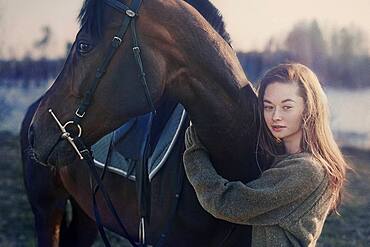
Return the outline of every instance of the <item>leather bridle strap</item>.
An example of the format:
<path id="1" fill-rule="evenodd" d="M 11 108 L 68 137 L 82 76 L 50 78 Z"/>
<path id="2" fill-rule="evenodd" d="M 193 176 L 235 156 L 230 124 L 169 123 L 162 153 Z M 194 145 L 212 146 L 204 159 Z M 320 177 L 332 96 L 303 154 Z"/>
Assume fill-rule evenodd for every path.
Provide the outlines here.
<path id="1" fill-rule="evenodd" d="M 109 195 L 105 189 L 105 188 L 100 178 L 96 169 L 93 157 L 90 151 L 86 151 L 81 153 L 84 159 L 87 163 L 91 173 L 97 185 L 100 189 L 108 207 L 113 216 L 116 220 L 119 226 L 122 228 L 124 235 L 132 245 L 136 247 L 137 246 L 135 242 L 130 236 L 127 231 L 118 214 L 111 200 Z M 79 138 L 75 140 L 76 147 L 80 150 L 87 150 L 87 148 L 80 138 Z M 94 208 L 95 217 L 100 221 L 100 216 L 97 207 Z M 104 231 L 103 227 L 98 226 L 98 229 Z M 109 241 L 108 243 L 104 241 L 106 246 L 110 246 Z M 105 233 L 103 233 L 102 237 L 103 237 L 104 240 Z"/>
<path id="2" fill-rule="evenodd" d="M 97 207 L 96 195 L 99 190 L 99 184 L 95 184 L 95 187 L 91 176 L 90 174 L 90 184 L 92 195 L 93 202 L 93 206 L 95 217 L 96 223 L 102 239 L 106 247 L 110 247 L 111 246 L 107 236 L 106 235 L 103 225 L 101 221 L 99 210 L 98 205 Z M 111 155 L 113 144 L 113 138 L 110 143 L 107 156 L 103 170 L 100 176 L 100 181 L 103 181 L 105 175 L 107 170 L 107 168 L 111 161 Z"/>
<path id="3" fill-rule="evenodd" d="M 105 3 L 118 10 L 118 11 L 125 12 L 133 9 L 135 8 L 131 8 L 131 9 L 124 4 L 116 0 L 105 0 Z"/>
<path id="4" fill-rule="evenodd" d="M 79 124 L 84 116 L 88 108 L 91 104 L 92 98 L 95 93 L 97 87 L 116 51 L 121 44 L 126 33 L 131 23 L 133 23 L 131 26 L 132 30 L 133 42 L 134 46 L 133 48 L 135 60 L 137 61 L 140 71 L 140 78 L 142 83 L 143 83 L 145 95 L 149 105 L 152 111 L 155 112 L 155 108 L 150 95 L 145 77 L 145 75 L 142 64 L 142 60 L 140 54 L 140 50 L 138 45 L 138 41 L 136 33 L 136 29 L 134 20 L 138 15 L 138 11 L 142 3 L 142 0 L 133 0 L 130 7 L 128 7 L 122 3 L 116 0 L 105 0 L 104 2 L 110 6 L 121 12 L 125 13 L 125 17 L 118 31 L 111 41 L 111 45 L 107 53 L 102 62 L 96 71 L 95 77 L 89 88 L 86 92 L 75 113 L 73 120 L 74 124 Z"/>
<path id="5" fill-rule="evenodd" d="M 146 97 L 147 101 L 151 108 L 153 113 L 156 114 L 156 110 L 152 100 L 151 97 L 146 79 L 146 74 L 145 74 L 143 65 L 140 53 L 140 48 L 138 42 L 137 34 L 136 33 L 135 20 L 134 18 L 131 22 L 131 28 L 132 32 L 133 44 L 134 45 L 133 50 L 134 56 L 140 71 L 140 77 L 141 81 Z"/>
<path id="6" fill-rule="evenodd" d="M 135 59 L 139 67 L 141 83 L 145 84 L 144 90 L 146 97 L 153 111 L 155 112 L 154 106 L 152 102 L 146 82 L 144 70 L 142 65 L 136 32 L 134 19 L 138 16 L 137 14 L 143 0 L 132 0 L 130 8 L 117 0 L 105 0 L 105 3 L 118 10 L 126 14 L 118 31 L 111 41 L 111 45 L 102 62 L 96 71 L 95 78 L 86 92 L 76 111 L 72 121 L 67 122 L 66 124 L 62 125 L 50 108 L 49 111 L 57 123 L 62 132 L 61 138 L 66 140 L 70 143 L 81 159 L 85 160 L 96 183 L 95 189 L 92 189 L 93 195 L 94 212 L 98 227 L 100 233 L 106 246 L 110 246 L 109 242 L 105 234 L 100 218 L 99 210 L 97 206 L 95 196 L 98 189 L 100 189 L 110 211 L 120 227 L 121 227 L 125 236 L 133 246 L 137 246 L 129 235 L 116 210 L 115 209 L 111 200 L 103 185 L 102 181 L 97 172 L 91 151 L 84 143 L 81 138 L 82 130 L 80 123 L 92 101 L 92 98 L 96 91 L 97 87 L 116 51 L 121 44 L 124 36 L 129 28 L 131 23 L 133 41 L 133 50 Z M 76 125 L 79 134 L 74 134 L 66 127 L 71 125 Z"/>
<path id="7" fill-rule="evenodd" d="M 62 133 L 60 139 L 66 139 L 72 146 L 82 160 L 85 160 L 96 183 L 96 188 L 100 188 L 103 196 L 110 211 L 113 217 L 117 222 L 122 229 L 125 236 L 130 242 L 133 246 L 137 246 L 133 240 L 132 240 L 114 207 L 109 195 L 106 191 L 104 186 L 102 182 L 102 178 L 100 179 L 96 169 L 95 164 L 91 150 L 86 146 L 80 137 L 81 131 L 77 136 L 73 137 L 71 135 L 66 129 L 66 126 L 73 121 L 70 121 L 63 125 L 56 116 L 50 108 L 49 111 L 59 127 Z M 104 229 L 101 224 L 99 211 L 97 205 L 94 201 L 95 193 L 98 191 L 93 190 L 93 196 L 94 212 L 99 231 L 104 241 L 106 246 L 110 247 L 105 234 Z"/>

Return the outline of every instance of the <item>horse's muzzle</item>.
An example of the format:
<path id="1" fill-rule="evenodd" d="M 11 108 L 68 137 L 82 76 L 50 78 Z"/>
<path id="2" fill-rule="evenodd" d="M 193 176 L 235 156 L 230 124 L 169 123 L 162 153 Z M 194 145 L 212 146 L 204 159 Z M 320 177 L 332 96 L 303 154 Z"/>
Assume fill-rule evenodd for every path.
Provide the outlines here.
<path id="1" fill-rule="evenodd" d="M 59 138 L 55 139 L 53 144 L 47 141 L 40 143 L 40 140 L 37 140 L 36 132 L 34 127 L 35 126 L 31 125 L 28 134 L 28 138 L 30 146 L 30 150 L 33 152 L 30 154 L 30 158 L 41 164 L 45 166 L 56 167 L 65 166 L 74 162 L 77 157 L 76 153 L 74 151 L 70 146 L 66 140 Z M 38 146 L 34 145 L 38 144 Z"/>

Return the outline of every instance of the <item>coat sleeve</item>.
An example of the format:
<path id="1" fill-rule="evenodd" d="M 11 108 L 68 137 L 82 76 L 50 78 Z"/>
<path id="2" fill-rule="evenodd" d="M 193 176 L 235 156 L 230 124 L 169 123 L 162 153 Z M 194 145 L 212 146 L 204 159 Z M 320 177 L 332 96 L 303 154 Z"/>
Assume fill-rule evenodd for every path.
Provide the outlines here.
<path id="1" fill-rule="evenodd" d="M 297 202 L 310 195 L 320 184 L 325 176 L 322 168 L 307 158 L 300 158 L 281 161 L 287 163 L 276 168 L 271 168 L 262 173 L 261 177 L 246 184 L 238 181 L 229 181 L 218 175 L 213 166 L 206 150 L 199 141 L 194 130 L 188 129 L 185 140 L 187 149 L 184 154 L 183 160 L 187 177 L 194 188 L 198 199 L 203 208 L 215 217 L 221 219 L 231 222 L 240 224 L 263 225 L 269 225 L 278 224 L 280 220 L 287 216 L 297 206 Z"/>

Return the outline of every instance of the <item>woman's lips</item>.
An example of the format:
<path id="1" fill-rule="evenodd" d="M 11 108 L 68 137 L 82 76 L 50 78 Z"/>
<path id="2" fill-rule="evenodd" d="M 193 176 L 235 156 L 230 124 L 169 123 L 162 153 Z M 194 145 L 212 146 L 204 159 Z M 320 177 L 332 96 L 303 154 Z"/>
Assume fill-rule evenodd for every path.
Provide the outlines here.
<path id="1" fill-rule="evenodd" d="M 280 132 L 285 128 L 287 127 L 284 126 L 272 126 L 272 130 L 275 132 Z"/>

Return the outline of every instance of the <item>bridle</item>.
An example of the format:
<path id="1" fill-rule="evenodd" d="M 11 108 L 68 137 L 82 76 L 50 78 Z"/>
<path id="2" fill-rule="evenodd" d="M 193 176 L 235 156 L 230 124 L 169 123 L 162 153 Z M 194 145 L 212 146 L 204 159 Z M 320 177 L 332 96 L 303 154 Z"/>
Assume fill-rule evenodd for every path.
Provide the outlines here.
<path id="1" fill-rule="evenodd" d="M 127 6 L 118 0 L 104 0 L 104 3 L 117 10 L 125 14 L 123 21 L 118 31 L 112 39 L 110 48 L 106 53 L 102 62 L 96 71 L 94 79 L 85 93 L 72 119 L 63 124 L 59 120 L 53 111 L 49 108 L 49 112 L 62 132 L 58 141 L 52 148 L 49 154 L 50 155 L 61 140 L 67 140 L 71 145 L 81 160 L 85 160 L 96 183 L 94 188 L 91 180 L 90 182 L 93 195 L 93 207 L 97 226 L 105 246 L 111 246 L 105 233 L 104 228 L 101 222 L 99 210 L 96 203 L 96 193 L 100 189 L 108 207 L 113 217 L 121 228 L 126 239 L 134 246 L 138 246 L 128 233 L 115 208 L 102 182 L 108 161 L 100 177 L 96 169 L 92 152 L 89 147 L 86 146 L 81 138 L 82 132 L 81 122 L 85 116 L 88 109 L 92 102 L 92 98 L 114 55 L 121 44 L 127 31 L 131 26 L 133 47 L 132 48 L 135 59 L 139 69 L 140 79 L 148 105 L 154 115 L 156 110 L 151 97 L 148 86 L 141 57 L 141 53 L 136 32 L 136 19 L 143 0 L 132 0 L 131 5 Z M 145 159 L 148 150 L 149 136 L 149 131 L 146 133 L 144 144 L 141 151 L 141 157 L 145 157 L 140 162 L 138 168 L 141 175 L 138 179 L 137 184 L 139 191 L 138 199 L 140 219 L 139 230 L 139 246 L 146 246 L 145 227 L 145 223 L 150 214 L 150 207 L 146 206 L 150 204 L 147 193 L 149 181 L 147 173 L 147 159 Z M 160 237 L 156 246 L 161 246 L 165 245 L 166 238 L 172 227 L 172 223 L 174 220 L 182 191 L 182 187 L 184 178 L 183 170 L 179 168 L 175 199 L 175 205 L 173 209 L 164 233 Z M 221 247 L 234 231 L 236 227 L 232 227 L 220 244 Z M 152 116 L 148 124 L 148 131 L 152 123 Z"/>
<path id="2" fill-rule="evenodd" d="M 53 111 L 49 108 L 49 112 L 57 124 L 62 133 L 57 143 L 64 139 L 69 142 L 81 160 L 85 160 L 96 183 L 95 188 L 92 188 L 93 194 L 94 212 L 99 231 L 106 246 L 110 246 L 109 242 L 105 234 L 104 229 L 100 221 L 100 215 L 96 203 L 95 195 L 99 187 L 110 210 L 118 224 L 122 229 L 125 236 L 133 246 L 138 246 L 135 242 L 129 235 L 118 215 L 111 201 L 111 200 L 102 183 L 102 179 L 106 170 L 104 170 L 101 177 L 98 175 L 90 148 L 86 146 L 81 138 L 82 134 L 82 128 L 80 124 L 92 102 L 92 98 L 114 55 L 121 44 L 127 31 L 131 26 L 133 47 L 132 48 L 135 59 L 139 69 L 140 79 L 147 101 L 152 113 L 156 112 L 149 90 L 140 53 L 140 49 L 136 32 L 136 19 L 138 16 L 138 12 L 142 4 L 142 0 L 132 0 L 131 5 L 127 6 L 118 0 L 104 0 L 104 3 L 117 10 L 125 14 L 121 25 L 114 37 L 112 39 L 110 48 L 106 53 L 100 65 L 96 71 L 94 79 L 85 93 L 72 119 L 64 124 L 61 123 Z M 148 209 L 140 203 L 145 203 L 145 199 L 139 199 L 140 213 L 139 235 L 140 245 L 146 245 L 145 236 L 145 224 L 148 213 Z M 142 149 L 143 154 L 147 153 L 148 134 L 147 134 L 146 142 Z M 145 175 L 147 165 L 144 159 L 141 170 Z M 148 178 L 144 176 L 140 181 L 144 184 L 149 182 Z M 51 154 L 56 145 L 55 143 L 49 154 Z M 138 186 L 140 187 L 145 189 L 145 186 Z M 148 125 L 151 125 L 151 121 L 149 121 Z"/>
<path id="3" fill-rule="evenodd" d="M 75 143 L 76 138 L 80 138 L 82 134 L 82 128 L 80 124 L 85 115 L 87 110 L 91 104 L 93 95 L 94 95 L 98 85 L 106 71 L 106 70 L 116 51 L 120 46 L 128 29 L 131 25 L 133 46 L 132 50 L 140 72 L 140 80 L 149 106 L 152 112 L 156 112 L 149 90 L 140 53 L 140 49 L 137 38 L 135 21 L 138 16 L 138 11 L 142 3 L 142 0 L 132 0 L 131 6 L 129 7 L 117 0 L 103 0 L 106 4 L 125 14 L 123 21 L 118 31 L 112 39 L 110 48 L 104 57 L 102 62 L 96 71 L 94 79 L 85 93 L 71 121 L 67 121 L 63 126 L 51 109 L 48 110 L 58 124 L 59 127 L 62 132 L 61 139 L 66 139 L 73 147 L 80 159 L 83 159 L 83 153 L 88 151 L 87 149 L 79 150 Z M 68 127 L 74 125 L 75 135 L 72 135 L 72 131 L 68 131 Z"/>

